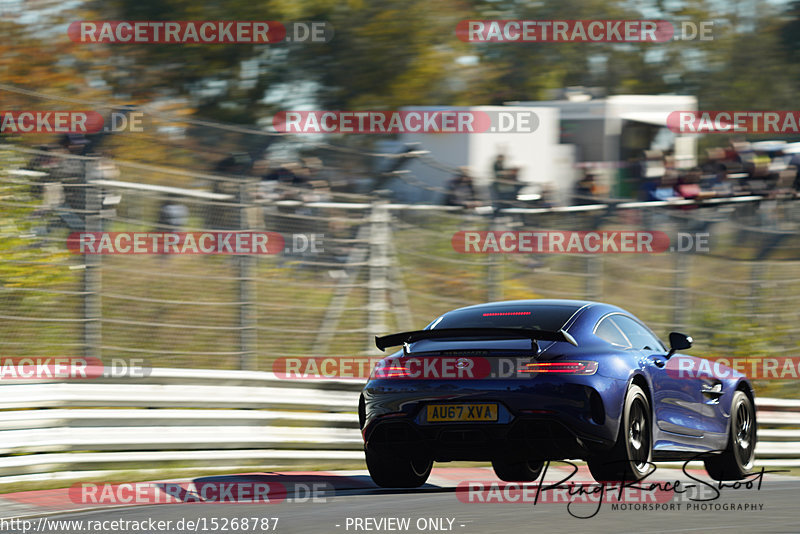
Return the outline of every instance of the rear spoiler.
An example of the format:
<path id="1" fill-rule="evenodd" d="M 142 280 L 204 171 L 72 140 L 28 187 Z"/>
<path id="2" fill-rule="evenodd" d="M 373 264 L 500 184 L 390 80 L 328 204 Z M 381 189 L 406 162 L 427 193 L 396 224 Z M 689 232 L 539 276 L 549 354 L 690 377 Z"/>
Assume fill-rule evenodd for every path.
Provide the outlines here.
<path id="1" fill-rule="evenodd" d="M 388 335 L 375 338 L 376 346 L 383 351 L 388 347 L 404 345 L 425 339 L 456 338 L 470 338 L 477 337 L 493 339 L 501 338 L 506 339 L 523 339 L 567 342 L 575 346 L 579 345 L 574 337 L 562 329 L 557 331 L 551 331 L 523 328 L 447 328 L 445 329 L 423 330 L 406 332 Z"/>

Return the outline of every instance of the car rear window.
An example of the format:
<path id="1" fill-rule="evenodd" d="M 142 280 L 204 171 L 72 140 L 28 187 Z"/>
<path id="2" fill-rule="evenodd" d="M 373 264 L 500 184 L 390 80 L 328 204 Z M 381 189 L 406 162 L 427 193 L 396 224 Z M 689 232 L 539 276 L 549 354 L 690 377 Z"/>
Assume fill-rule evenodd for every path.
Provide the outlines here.
<path id="1" fill-rule="evenodd" d="M 490 328 L 494 327 L 511 328 L 531 328 L 550 331 L 556 331 L 562 328 L 569 318 L 578 310 L 580 306 L 566 305 L 529 306 L 519 305 L 517 306 L 508 306 L 460 310 L 449 312 L 431 324 L 431 329 L 454 328 Z"/>

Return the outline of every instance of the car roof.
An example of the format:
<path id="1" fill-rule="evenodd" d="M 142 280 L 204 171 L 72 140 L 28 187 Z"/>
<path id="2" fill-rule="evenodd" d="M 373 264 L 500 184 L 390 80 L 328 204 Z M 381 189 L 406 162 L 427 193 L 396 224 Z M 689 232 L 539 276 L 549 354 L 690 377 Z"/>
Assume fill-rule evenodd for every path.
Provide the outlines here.
<path id="1" fill-rule="evenodd" d="M 609 313 L 621 313 L 633 316 L 628 311 L 614 305 L 595 301 L 572 299 L 524 299 L 520 300 L 499 301 L 479 304 L 455 309 L 445 313 L 470 310 L 484 310 L 501 307 L 539 307 L 566 306 L 574 308 L 573 319 L 576 320 L 580 317 L 593 324 L 603 316 Z"/>
<path id="2" fill-rule="evenodd" d="M 498 307 L 533 306 L 540 306 L 544 307 L 551 306 L 573 306 L 576 310 L 588 306 L 611 306 L 606 304 L 585 300 L 559 299 L 526 299 L 520 300 L 498 301 L 468 306 L 452 310 L 450 311 L 475 310 Z"/>
<path id="3" fill-rule="evenodd" d="M 635 316 L 623 308 L 610 304 L 596 301 L 573 299 L 521 299 L 519 300 L 497 301 L 468 306 L 451 310 L 440 316 L 446 316 L 452 313 L 457 314 L 464 311 L 471 312 L 491 311 L 501 308 L 539 308 L 543 309 L 561 307 L 571 308 L 571 315 L 562 328 L 574 335 L 580 344 L 585 336 L 593 332 L 593 328 L 599 320 L 610 314 L 619 313 L 632 317 L 640 322 Z M 436 321 L 426 328 L 436 323 Z"/>

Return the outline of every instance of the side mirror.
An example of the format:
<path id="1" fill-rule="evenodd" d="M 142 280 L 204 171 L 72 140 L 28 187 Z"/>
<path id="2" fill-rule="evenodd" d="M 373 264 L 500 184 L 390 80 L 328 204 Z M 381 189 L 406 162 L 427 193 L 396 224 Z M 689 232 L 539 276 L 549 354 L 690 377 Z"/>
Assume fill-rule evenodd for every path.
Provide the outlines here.
<path id="1" fill-rule="evenodd" d="M 692 346 L 693 340 L 690 336 L 677 332 L 670 332 L 669 337 L 670 349 L 667 355 L 667 358 L 671 357 L 676 351 L 690 348 Z"/>

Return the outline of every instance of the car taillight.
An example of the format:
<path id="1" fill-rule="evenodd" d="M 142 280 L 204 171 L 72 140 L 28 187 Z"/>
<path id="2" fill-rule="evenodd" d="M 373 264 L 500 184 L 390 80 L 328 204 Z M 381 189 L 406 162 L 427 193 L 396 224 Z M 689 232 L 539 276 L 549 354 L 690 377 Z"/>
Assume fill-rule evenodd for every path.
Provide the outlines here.
<path id="1" fill-rule="evenodd" d="M 532 362 L 524 365 L 518 369 L 517 373 L 553 373 L 566 374 L 593 375 L 597 370 L 599 364 L 595 361 L 548 361 L 546 362 Z"/>
<path id="2" fill-rule="evenodd" d="M 408 371 L 405 367 L 401 366 L 388 366 L 380 369 L 376 369 L 375 373 L 377 374 L 379 378 L 397 378 L 404 377 L 408 376 Z"/>
<path id="3" fill-rule="evenodd" d="M 405 366 L 394 363 L 395 364 L 381 365 L 379 362 L 373 369 L 369 377 L 369 380 L 376 379 L 404 378 L 409 376 L 409 371 Z"/>

